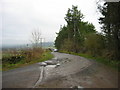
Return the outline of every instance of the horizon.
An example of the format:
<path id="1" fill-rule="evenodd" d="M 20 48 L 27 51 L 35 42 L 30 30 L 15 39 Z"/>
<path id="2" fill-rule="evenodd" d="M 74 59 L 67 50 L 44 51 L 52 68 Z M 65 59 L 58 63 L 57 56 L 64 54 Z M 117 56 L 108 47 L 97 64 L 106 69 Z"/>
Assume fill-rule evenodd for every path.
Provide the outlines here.
<path id="1" fill-rule="evenodd" d="M 26 47 L 27 45 L 31 46 L 32 44 L 33 43 L 21 44 L 3 44 L 2 42 L 2 48 L 17 47 L 21 47 L 22 46 Z M 54 42 L 42 42 L 43 47 L 45 47 L 49 45 L 52 46 L 54 45 Z"/>
<path id="2" fill-rule="evenodd" d="M 68 0 L 64 1 L 64 0 L 59 1 L 53 0 L 49 1 L 45 0 L 44 1 L 34 0 L 35 1 L 29 0 L 3 0 L 1 4 L 2 9 L 0 9 L 0 12 L 2 16 L 2 45 L 13 44 L 13 45 L 17 43 L 18 44 L 25 44 L 30 43 L 31 33 L 34 30 L 39 30 L 41 33 L 41 37 L 44 38 L 45 38 L 45 42 L 54 42 L 55 39 L 57 35 L 55 34 L 58 33 L 61 25 L 66 25 L 66 23 L 64 19 L 65 15 L 67 12 L 68 8 L 72 8 L 72 5 L 78 6 L 78 10 L 81 10 L 81 13 L 83 13 L 84 17 L 83 21 L 85 21 L 93 24 L 94 25 L 96 30 L 100 32 L 100 26 L 98 22 L 98 18 L 100 15 L 97 11 L 97 6 L 96 4 L 97 0 L 75 0 L 77 1 L 72 0 Z"/>

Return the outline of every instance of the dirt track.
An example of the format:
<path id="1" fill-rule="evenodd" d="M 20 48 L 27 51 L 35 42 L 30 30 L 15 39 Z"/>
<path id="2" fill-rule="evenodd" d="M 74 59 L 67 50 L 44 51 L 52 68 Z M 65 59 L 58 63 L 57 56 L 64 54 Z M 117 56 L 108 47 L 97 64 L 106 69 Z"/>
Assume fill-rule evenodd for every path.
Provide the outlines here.
<path id="1" fill-rule="evenodd" d="M 88 60 L 82 57 L 73 55 L 67 54 L 62 53 L 54 52 L 54 56 L 59 60 L 60 66 L 51 69 L 45 68 L 44 75 L 44 77 L 42 81 L 37 88 L 68 88 L 77 86 L 85 88 L 117 88 L 118 86 L 118 72 L 113 69 L 102 64 L 98 63 L 93 60 Z"/>

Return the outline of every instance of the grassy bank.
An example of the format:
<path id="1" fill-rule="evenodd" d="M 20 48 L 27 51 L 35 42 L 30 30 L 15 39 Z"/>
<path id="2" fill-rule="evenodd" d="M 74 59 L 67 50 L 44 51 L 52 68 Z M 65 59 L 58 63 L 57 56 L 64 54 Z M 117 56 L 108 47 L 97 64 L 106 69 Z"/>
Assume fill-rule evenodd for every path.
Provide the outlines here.
<path id="1" fill-rule="evenodd" d="M 19 62 L 15 64 L 5 63 L 7 64 L 2 66 L 2 71 L 10 70 L 16 68 L 29 65 L 32 64 L 39 62 L 42 62 L 53 58 L 53 56 L 50 51 L 45 51 L 47 52 L 44 52 L 40 58 L 36 59 L 33 60 L 27 63 L 25 61 L 27 60 L 24 59 Z"/>
<path id="2" fill-rule="evenodd" d="M 120 66 L 120 61 L 116 60 L 110 60 L 106 58 L 95 56 L 97 57 L 94 57 L 91 55 L 80 53 L 68 52 L 64 51 L 60 51 L 61 53 L 65 53 L 69 54 L 76 55 L 84 57 L 88 59 L 91 59 L 104 64 L 117 70 L 120 71 L 120 67 L 119 64 Z"/>

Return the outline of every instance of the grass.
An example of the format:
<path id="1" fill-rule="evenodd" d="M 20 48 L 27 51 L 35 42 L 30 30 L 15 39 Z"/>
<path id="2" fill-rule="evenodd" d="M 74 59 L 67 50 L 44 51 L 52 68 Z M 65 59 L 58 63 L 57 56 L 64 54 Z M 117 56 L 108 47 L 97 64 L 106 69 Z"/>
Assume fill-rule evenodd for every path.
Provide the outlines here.
<path id="1" fill-rule="evenodd" d="M 15 64 L 13 64 L 5 63 L 7 64 L 2 67 L 2 71 L 4 71 L 14 69 L 20 67 L 25 66 L 39 62 L 42 62 L 53 58 L 53 54 L 52 56 L 51 52 L 47 51 L 48 52 L 44 52 L 41 58 L 30 61 L 32 62 L 27 63 L 26 64 L 24 59 L 19 62 Z"/>
<path id="2" fill-rule="evenodd" d="M 54 56 L 50 53 L 52 52 L 45 52 L 40 59 L 36 59 L 36 60 L 30 62 L 30 64 L 37 63 L 38 62 L 42 62 L 53 58 Z"/>
<path id="3" fill-rule="evenodd" d="M 2 71 L 2 64 L 0 64 L 0 71 Z"/>
<path id="4" fill-rule="evenodd" d="M 3 52 L 2 57 L 6 57 L 6 58 L 11 56 L 11 54 L 9 53 L 4 53 Z"/>
<path id="5" fill-rule="evenodd" d="M 93 57 L 92 55 L 80 53 L 69 52 L 65 51 L 61 51 L 59 52 L 66 53 L 76 55 L 84 57 L 88 59 L 91 59 L 96 61 L 100 63 L 102 63 L 117 70 L 120 71 L 120 67 L 119 64 L 120 66 L 120 61 L 118 60 L 110 60 L 106 58 L 95 56 L 97 57 Z"/>

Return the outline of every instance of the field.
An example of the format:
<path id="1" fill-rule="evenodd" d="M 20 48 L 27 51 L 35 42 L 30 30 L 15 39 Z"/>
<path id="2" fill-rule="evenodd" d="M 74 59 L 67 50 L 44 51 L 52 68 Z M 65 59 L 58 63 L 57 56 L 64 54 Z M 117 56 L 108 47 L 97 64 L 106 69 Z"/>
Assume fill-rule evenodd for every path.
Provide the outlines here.
<path id="1" fill-rule="evenodd" d="M 2 66 L 1 64 L 2 68 L 3 71 L 12 69 L 17 68 L 23 66 L 24 66 L 35 63 L 40 62 L 53 58 L 53 56 L 49 50 L 47 50 L 40 48 L 35 48 L 31 49 L 19 50 L 15 50 L 3 51 L 2 54 Z"/>

